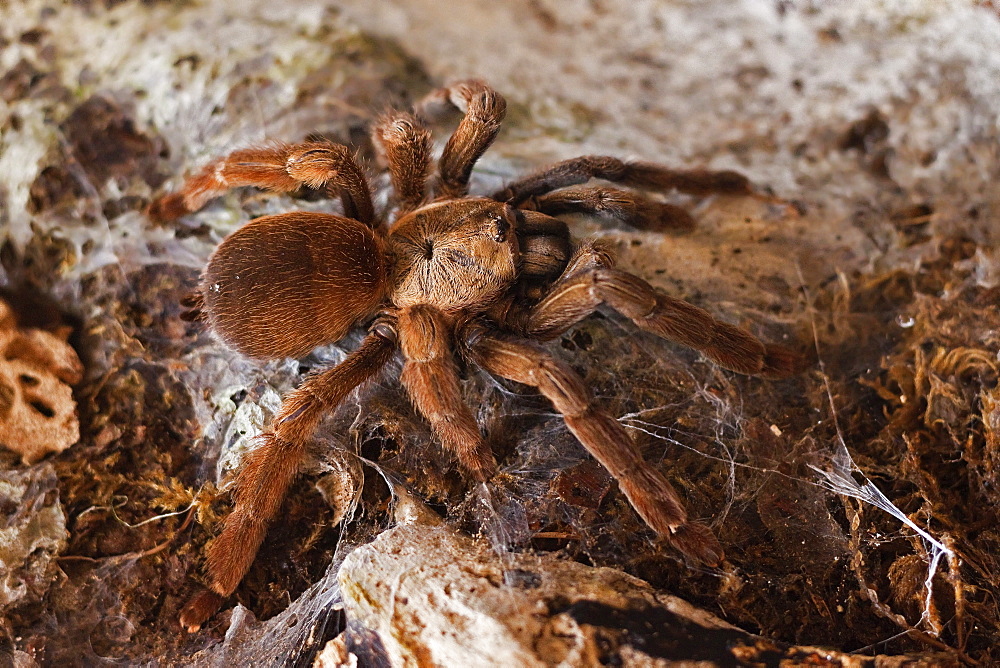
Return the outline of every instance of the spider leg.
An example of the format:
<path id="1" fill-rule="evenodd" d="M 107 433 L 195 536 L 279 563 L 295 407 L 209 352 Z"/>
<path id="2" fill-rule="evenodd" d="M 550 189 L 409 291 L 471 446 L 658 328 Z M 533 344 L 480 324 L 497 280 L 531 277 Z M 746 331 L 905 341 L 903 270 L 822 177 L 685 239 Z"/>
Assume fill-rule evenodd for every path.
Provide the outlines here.
<path id="1" fill-rule="evenodd" d="M 674 170 L 655 163 L 634 161 L 623 161 L 613 157 L 592 155 L 574 158 L 557 163 L 508 185 L 505 189 L 494 194 L 492 198 L 517 206 L 532 198 L 564 187 L 582 184 L 594 178 L 601 179 L 632 187 L 665 191 L 674 189 L 698 196 L 713 194 L 753 195 L 753 191 L 748 178 L 734 171 L 688 170 Z"/>
<path id="2" fill-rule="evenodd" d="M 519 208 L 535 210 L 550 215 L 557 215 L 565 213 L 592 213 L 601 214 L 637 229 L 655 231 L 692 229 L 696 224 L 693 218 L 683 207 L 653 200 L 637 192 L 615 188 L 595 186 L 562 188 L 550 193 L 530 197 L 521 204 Z"/>
<path id="3" fill-rule="evenodd" d="M 387 160 L 394 191 L 399 199 L 398 215 L 400 216 L 419 207 L 425 198 L 427 180 L 430 173 L 431 151 L 431 134 L 417 118 L 404 112 L 393 111 L 384 116 L 379 120 L 372 133 L 375 144 L 381 148 Z"/>
<path id="4" fill-rule="evenodd" d="M 567 269 L 538 304 L 525 314 L 521 314 L 512 324 L 531 338 L 548 340 L 556 337 L 604 303 L 609 305 L 644 330 L 698 350 L 720 366 L 741 373 L 774 378 L 787 377 L 800 371 L 803 360 L 797 353 L 781 345 L 764 343 L 745 330 L 714 318 L 707 311 L 682 300 L 659 293 L 644 280 L 626 272 L 611 268 L 611 258 L 597 247 L 583 247 L 572 259 Z"/>
<path id="5" fill-rule="evenodd" d="M 162 196 L 152 203 L 148 213 L 153 219 L 163 222 L 172 220 L 203 207 L 207 202 L 233 187 L 254 186 L 280 192 L 294 191 L 304 185 L 314 188 L 327 187 L 332 194 L 340 196 L 346 215 L 374 228 L 376 221 L 369 186 L 362 170 L 346 146 L 325 142 L 310 142 L 297 144 L 282 144 L 238 150 L 223 158 L 211 162 L 196 174 L 188 178 L 180 191 Z"/>
<path id="6" fill-rule="evenodd" d="M 264 435 L 260 446 L 249 454 L 241 465 L 234 484 L 234 508 L 224 522 L 222 533 L 209 545 L 206 566 L 210 586 L 193 597 L 180 612 L 180 624 L 190 632 L 194 632 L 216 611 L 225 597 L 231 594 L 249 569 L 266 534 L 269 524 L 279 510 L 288 487 L 294 479 L 308 442 L 323 416 L 331 411 L 355 388 L 370 379 L 388 363 L 394 351 L 394 342 L 382 331 L 375 331 L 366 338 L 358 349 L 337 365 L 309 376 L 285 401 L 272 423 L 273 432 Z"/>
<path id="7" fill-rule="evenodd" d="M 658 533 L 669 538 L 684 554 L 710 565 L 717 565 L 723 559 L 723 549 L 706 525 L 688 521 L 686 510 L 675 489 L 663 475 L 644 460 L 631 437 L 615 418 L 595 404 L 582 379 L 566 364 L 553 358 L 536 345 L 506 337 L 481 332 L 474 334 L 470 352 L 473 359 L 490 373 L 518 382 L 536 387 L 562 415 L 568 428 L 580 442 L 613 476 L 633 507 L 648 525 Z"/>
<path id="8" fill-rule="evenodd" d="M 434 193 L 440 198 L 460 198 L 467 194 L 469 180 L 473 166 L 496 138 L 506 113 L 506 102 L 503 96 L 479 80 L 466 80 L 433 91 L 418 104 L 418 112 L 429 117 L 435 117 L 450 104 L 462 111 L 465 115 L 445 146 L 438 164 L 439 180 Z"/>
<path id="9" fill-rule="evenodd" d="M 401 376 L 401 381 L 418 411 L 426 418 L 444 447 L 454 452 L 463 468 L 478 481 L 485 481 L 497 473 L 497 465 L 492 453 L 482 436 L 470 410 L 462 399 L 457 369 L 451 351 L 452 339 L 450 329 L 442 313 L 432 307 L 420 305 L 405 309 L 400 313 L 398 323 L 400 345 L 405 361 Z"/>

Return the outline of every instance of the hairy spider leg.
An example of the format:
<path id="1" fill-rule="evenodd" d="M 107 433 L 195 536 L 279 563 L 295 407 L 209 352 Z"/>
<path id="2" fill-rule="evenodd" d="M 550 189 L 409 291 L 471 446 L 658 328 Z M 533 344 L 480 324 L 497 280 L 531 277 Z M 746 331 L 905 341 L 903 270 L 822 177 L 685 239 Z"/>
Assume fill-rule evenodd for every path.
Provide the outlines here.
<path id="1" fill-rule="evenodd" d="M 431 92 L 417 106 L 417 112 L 430 118 L 438 117 L 450 104 L 466 114 L 446 144 L 438 163 L 439 176 L 435 188 L 435 195 L 439 198 L 459 198 L 467 195 L 470 176 L 474 165 L 496 138 L 506 113 L 506 101 L 504 97 L 479 80 L 464 80 Z"/>
<path id="2" fill-rule="evenodd" d="M 392 111 L 380 118 L 372 132 L 374 142 L 384 155 L 389 169 L 392 186 L 398 201 L 397 216 L 401 217 L 423 204 L 427 196 L 427 181 L 430 175 L 432 142 L 430 132 L 419 119 L 409 113 L 398 111 Z"/>
<path id="3" fill-rule="evenodd" d="M 720 366 L 741 373 L 773 378 L 783 378 L 798 373 L 802 364 L 801 356 L 784 346 L 764 343 L 747 331 L 714 318 L 707 311 L 682 300 L 659 293 L 644 280 L 626 272 L 611 268 L 609 256 L 592 247 L 585 247 L 573 258 L 574 270 L 566 272 L 555 282 L 550 290 L 526 315 L 516 327 L 530 337 L 542 340 L 553 339 L 603 304 L 607 304 L 634 322 L 638 327 L 664 338 L 698 350 Z"/>
<path id="4" fill-rule="evenodd" d="M 278 192 L 294 191 L 304 185 L 314 188 L 326 187 L 332 195 L 340 196 L 346 216 L 372 227 L 377 225 L 369 186 L 363 171 L 346 146 L 325 142 L 309 142 L 296 144 L 279 144 L 243 149 L 208 164 L 200 171 L 186 180 L 180 191 L 160 197 L 151 204 L 148 213 L 155 220 L 166 222 L 199 209 L 212 199 L 233 187 L 254 186 Z"/>
<path id="5" fill-rule="evenodd" d="M 675 190 L 698 196 L 720 194 L 756 196 L 748 179 L 735 171 L 676 170 L 654 163 L 622 160 L 613 157 L 589 155 L 558 162 L 512 183 L 491 197 L 520 208 L 536 210 L 551 215 L 563 213 L 592 213 L 605 215 L 637 228 L 655 231 L 670 229 L 691 229 L 694 225 L 693 218 L 683 208 L 667 203 L 658 202 L 640 193 L 603 186 L 573 187 L 593 179 L 602 179 L 631 187 L 663 191 Z"/>
<path id="6" fill-rule="evenodd" d="M 261 445 L 246 456 L 239 469 L 234 484 L 234 507 L 224 522 L 222 533 L 209 545 L 206 567 L 210 587 L 194 596 L 184 607 L 179 621 L 188 632 L 194 632 L 217 610 L 224 598 L 232 593 L 248 571 L 265 536 L 270 523 L 280 508 L 287 490 L 296 475 L 308 442 L 323 416 L 334 410 L 352 390 L 374 377 L 391 359 L 396 344 L 382 333 L 374 332 L 367 336 L 359 348 L 338 365 L 312 374 L 284 400 L 280 411 L 272 421 L 272 432 L 261 436 Z"/>
<path id="7" fill-rule="evenodd" d="M 553 164 L 510 184 L 504 189 L 494 194 L 493 198 L 517 206 L 529 198 L 569 186 L 579 185 L 596 178 L 632 187 L 666 191 L 674 189 L 697 196 L 706 196 L 712 194 L 752 195 L 753 191 L 749 179 L 735 171 L 689 170 L 675 170 L 655 163 L 640 161 L 625 161 L 609 156 L 588 155 L 570 159 Z"/>
<path id="8" fill-rule="evenodd" d="M 522 209 L 531 209 L 550 215 L 573 213 L 596 214 L 605 216 L 635 228 L 652 231 L 687 230 L 695 228 L 695 220 L 684 208 L 670 203 L 656 201 L 638 192 L 603 186 L 581 186 L 562 188 L 550 193 L 530 197 L 518 206 Z"/>
<path id="9" fill-rule="evenodd" d="M 462 399 L 457 368 L 451 351 L 453 342 L 451 329 L 443 314 L 432 306 L 416 305 L 400 311 L 398 322 L 399 342 L 405 361 L 401 376 L 401 381 L 416 408 L 426 419 L 444 447 L 455 454 L 463 468 L 480 483 L 496 475 L 498 468 L 492 452 L 485 441 L 469 408 Z"/>
<path id="10" fill-rule="evenodd" d="M 707 526 L 688 521 L 686 509 L 672 485 L 661 473 L 646 462 L 630 436 L 615 418 L 595 404 L 581 378 L 566 364 L 553 358 L 538 346 L 507 336 L 483 333 L 471 346 L 470 354 L 477 363 L 490 373 L 537 388 L 562 415 L 568 428 L 593 457 L 612 474 L 633 507 L 649 527 L 669 539 L 688 556 L 709 565 L 718 565 L 723 559 L 722 547 Z"/>

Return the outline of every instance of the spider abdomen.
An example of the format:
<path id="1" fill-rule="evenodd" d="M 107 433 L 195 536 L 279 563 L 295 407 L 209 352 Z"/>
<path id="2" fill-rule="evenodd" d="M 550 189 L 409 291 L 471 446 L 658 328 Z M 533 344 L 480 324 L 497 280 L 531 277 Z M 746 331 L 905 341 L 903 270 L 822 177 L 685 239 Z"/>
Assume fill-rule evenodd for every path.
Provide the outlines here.
<path id="1" fill-rule="evenodd" d="M 323 213 L 297 212 L 255 219 L 229 236 L 213 254 L 204 273 L 201 286 L 208 322 L 224 341 L 246 355 L 262 359 L 304 355 L 317 346 L 340 340 L 358 319 L 372 313 L 382 300 L 386 281 L 386 270 L 380 243 L 370 228 L 357 221 Z"/>

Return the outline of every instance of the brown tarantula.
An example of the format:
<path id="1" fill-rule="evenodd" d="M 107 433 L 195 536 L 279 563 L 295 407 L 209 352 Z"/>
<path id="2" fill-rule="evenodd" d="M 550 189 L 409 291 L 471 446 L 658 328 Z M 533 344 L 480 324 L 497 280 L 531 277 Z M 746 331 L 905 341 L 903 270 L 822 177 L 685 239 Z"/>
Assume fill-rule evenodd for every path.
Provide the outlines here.
<path id="1" fill-rule="evenodd" d="M 431 185 L 431 136 L 418 115 L 392 111 L 377 122 L 373 135 L 387 162 L 398 205 L 391 224 L 375 211 L 365 174 L 345 145 L 315 142 L 244 149 L 211 163 L 187 180 L 180 192 L 160 197 L 150 208 L 151 216 L 164 222 L 194 211 L 228 188 L 251 185 L 281 192 L 324 187 L 342 200 L 345 215 L 299 212 L 256 218 L 228 237 L 211 256 L 198 291 L 186 304 L 233 348 L 255 359 L 303 356 L 315 347 L 340 340 L 357 322 L 372 321 L 367 338 L 342 363 L 310 374 L 286 399 L 259 446 L 245 458 L 235 479 L 234 508 L 206 556 L 209 587 L 191 599 L 181 613 L 181 625 L 192 632 L 213 614 L 246 574 L 320 421 L 355 388 L 377 375 L 400 349 L 404 362 L 401 380 L 414 405 L 469 476 L 482 483 L 498 473 L 497 464 L 460 392 L 457 359 L 478 365 L 491 374 L 536 387 L 563 416 L 570 431 L 613 476 L 641 519 L 687 556 L 710 565 L 722 561 L 722 547 L 706 525 L 688 519 L 684 505 L 667 479 L 643 459 L 625 428 L 595 402 L 577 374 L 534 342 L 554 339 L 604 303 L 645 330 L 696 349 L 721 366 L 745 374 L 782 378 L 797 371 L 801 358 L 782 346 L 765 344 L 743 329 L 715 319 L 705 310 L 655 291 L 646 281 L 613 267 L 610 256 L 591 243 L 572 247 L 566 224 L 552 215 L 570 212 L 599 212 L 641 229 L 688 228 L 693 219 L 682 209 L 618 187 L 579 186 L 595 178 L 639 189 L 755 195 L 746 177 L 731 171 L 674 170 L 655 164 L 591 155 L 563 161 L 517 181 L 488 198 L 467 195 L 472 167 L 497 136 L 507 106 L 503 97 L 479 81 L 464 81 L 433 92 L 417 106 L 420 116 L 435 116 L 452 104 L 465 115 L 444 147 Z"/>

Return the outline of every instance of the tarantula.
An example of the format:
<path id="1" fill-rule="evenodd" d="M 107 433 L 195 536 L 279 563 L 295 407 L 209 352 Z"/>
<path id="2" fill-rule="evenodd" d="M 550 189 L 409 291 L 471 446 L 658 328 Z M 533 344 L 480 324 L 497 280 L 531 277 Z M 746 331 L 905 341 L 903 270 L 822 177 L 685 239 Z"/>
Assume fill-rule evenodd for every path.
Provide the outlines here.
<path id="1" fill-rule="evenodd" d="M 595 244 L 571 245 L 567 225 L 553 215 L 569 212 L 601 213 L 642 229 L 688 228 L 693 220 L 682 208 L 651 199 L 640 190 L 676 190 L 698 196 L 719 193 L 756 196 L 746 177 L 731 171 L 674 170 L 652 163 L 589 155 L 560 162 L 516 181 L 487 198 L 467 194 L 472 167 L 497 136 L 506 108 L 505 98 L 481 82 L 470 79 L 432 92 L 410 113 L 393 111 L 379 119 L 372 134 L 386 161 L 396 198 L 395 218 L 377 214 L 365 174 L 346 146 L 325 142 L 271 145 L 235 151 L 188 178 L 181 190 L 153 201 L 149 214 L 163 222 L 196 210 L 230 187 L 255 186 L 281 192 L 323 187 L 341 199 L 345 216 L 302 211 L 256 218 L 229 236 L 212 254 L 197 291 L 185 304 L 229 345 L 255 359 L 302 356 L 318 346 L 340 340 L 356 323 L 371 322 L 367 338 L 342 363 L 312 373 L 285 400 L 257 448 L 246 457 L 235 478 L 234 507 L 207 555 L 208 588 L 195 595 L 181 611 L 181 626 L 193 632 L 215 612 L 248 571 L 320 421 L 353 390 L 379 373 L 400 349 L 404 362 L 400 379 L 413 404 L 468 476 L 481 483 L 498 473 L 498 466 L 460 392 L 458 360 L 476 365 L 499 377 L 536 387 L 563 416 L 570 431 L 611 474 L 643 521 L 692 559 L 712 565 L 721 562 L 723 550 L 707 525 L 689 520 L 681 499 L 663 474 L 643 460 L 631 437 L 613 416 L 596 404 L 578 374 L 533 342 L 552 340 L 604 303 L 645 330 L 696 349 L 721 366 L 743 374 L 782 377 L 798 371 L 800 357 L 785 347 L 763 343 L 745 330 L 718 320 L 702 309 L 655 291 L 646 281 L 613 267 L 612 258 Z M 432 137 L 421 118 L 438 116 L 451 105 L 465 114 L 443 149 L 432 180 Z M 594 178 L 639 190 L 583 185 Z"/>

